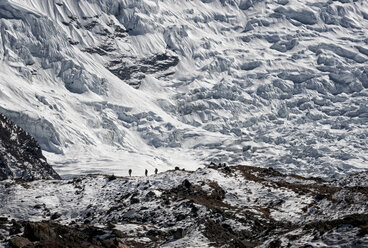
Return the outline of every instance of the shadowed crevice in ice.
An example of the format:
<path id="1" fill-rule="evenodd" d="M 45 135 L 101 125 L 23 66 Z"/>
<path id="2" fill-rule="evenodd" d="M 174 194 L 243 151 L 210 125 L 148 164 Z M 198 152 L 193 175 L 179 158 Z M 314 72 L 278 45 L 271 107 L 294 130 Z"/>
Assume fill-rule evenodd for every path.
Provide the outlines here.
<path id="1" fill-rule="evenodd" d="M 110 62 L 107 68 L 115 75 L 122 80 L 127 81 L 128 83 L 136 88 L 140 88 L 141 80 L 144 79 L 146 74 L 153 74 L 166 71 L 172 67 L 176 67 L 179 62 L 178 56 L 173 56 L 166 54 L 158 54 L 151 57 L 140 59 L 129 57 L 127 58 L 123 57 Z"/>

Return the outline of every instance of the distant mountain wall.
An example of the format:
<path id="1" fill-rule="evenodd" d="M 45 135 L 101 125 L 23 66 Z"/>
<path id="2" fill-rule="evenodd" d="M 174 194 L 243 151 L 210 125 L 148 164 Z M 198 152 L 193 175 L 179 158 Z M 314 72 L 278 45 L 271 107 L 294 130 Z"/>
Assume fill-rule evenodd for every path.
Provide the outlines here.
<path id="1" fill-rule="evenodd" d="M 159 168 L 161 172 L 179 166 L 192 170 L 211 161 L 233 165 L 241 163 L 278 169 L 284 172 L 331 178 L 361 171 L 367 168 L 368 147 L 368 0 L 347 0 L 321 1 L 299 0 L 195 0 L 188 1 L 168 0 L 1 0 L 0 8 L 0 111 L 35 138 L 49 161 L 56 165 L 62 175 L 77 175 L 94 172 L 126 175 L 129 167 L 139 174 Z"/>

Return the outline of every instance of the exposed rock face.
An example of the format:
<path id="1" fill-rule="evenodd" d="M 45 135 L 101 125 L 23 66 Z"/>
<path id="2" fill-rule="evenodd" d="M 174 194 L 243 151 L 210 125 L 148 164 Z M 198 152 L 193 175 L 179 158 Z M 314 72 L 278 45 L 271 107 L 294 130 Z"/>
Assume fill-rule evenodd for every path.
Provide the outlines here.
<path id="1" fill-rule="evenodd" d="M 10 243 L 11 247 L 19 248 L 24 247 L 45 247 L 64 248 L 68 247 L 91 248 L 124 248 L 128 247 L 116 239 L 116 235 L 108 231 L 104 231 L 98 228 L 90 227 L 85 227 L 79 228 L 71 226 L 64 226 L 56 223 L 44 221 L 46 222 L 25 222 L 21 224 L 24 226 L 24 233 L 22 237 L 16 236 L 10 239 Z M 103 235 L 106 237 L 98 237 Z"/>
<path id="2" fill-rule="evenodd" d="M 0 113 L 0 180 L 11 178 L 18 178 L 26 180 L 39 179 L 60 179 L 60 177 L 47 162 L 45 157 L 42 154 L 41 148 L 33 137 L 16 125 L 6 117 Z"/>

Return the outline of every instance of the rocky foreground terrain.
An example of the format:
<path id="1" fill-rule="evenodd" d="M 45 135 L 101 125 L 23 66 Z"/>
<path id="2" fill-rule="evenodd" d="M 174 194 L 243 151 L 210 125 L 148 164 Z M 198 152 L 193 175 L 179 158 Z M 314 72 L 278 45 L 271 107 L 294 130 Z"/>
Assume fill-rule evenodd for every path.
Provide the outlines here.
<path id="1" fill-rule="evenodd" d="M 194 171 L 174 170 L 146 177 L 120 177 L 100 175 L 87 175 L 68 180 L 38 180 L 29 182 L 18 180 L 7 180 L 0 182 L 0 234 L 1 244 L 13 247 L 368 247 L 368 184 L 366 172 L 345 177 L 344 179 L 329 182 L 316 178 L 305 178 L 294 175 L 284 175 L 275 170 L 246 166 L 229 166 L 212 164 L 205 168 Z"/>

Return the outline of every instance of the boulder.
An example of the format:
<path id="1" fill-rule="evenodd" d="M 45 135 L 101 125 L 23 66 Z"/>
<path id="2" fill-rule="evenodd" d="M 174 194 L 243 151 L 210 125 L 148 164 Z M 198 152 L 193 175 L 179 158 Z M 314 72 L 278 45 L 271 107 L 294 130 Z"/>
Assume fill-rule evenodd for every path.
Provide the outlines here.
<path id="1" fill-rule="evenodd" d="M 182 183 L 182 184 L 185 188 L 190 189 L 192 185 L 186 178 Z"/>
<path id="2" fill-rule="evenodd" d="M 31 244 L 31 241 L 26 238 L 17 236 L 15 237 L 11 239 L 10 239 L 9 243 L 10 247 L 15 248 L 22 248 L 27 246 Z"/>

